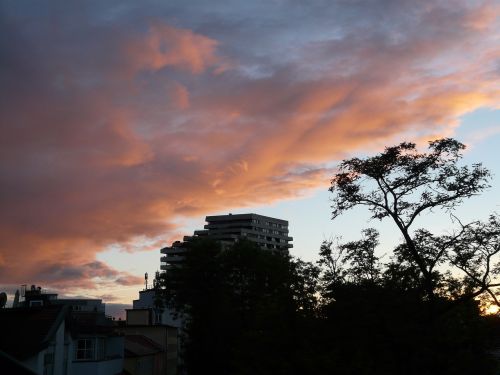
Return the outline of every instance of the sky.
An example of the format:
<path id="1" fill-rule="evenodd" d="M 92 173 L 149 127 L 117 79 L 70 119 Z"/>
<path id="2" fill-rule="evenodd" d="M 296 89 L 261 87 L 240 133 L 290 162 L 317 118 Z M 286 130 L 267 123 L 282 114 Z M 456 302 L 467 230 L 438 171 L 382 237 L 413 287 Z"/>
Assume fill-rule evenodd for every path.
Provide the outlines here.
<path id="1" fill-rule="evenodd" d="M 253 212 L 288 220 L 294 241 L 293 255 L 314 262 L 322 240 L 337 236 L 355 239 L 362 227 L 372 226 L 365 211 L 355 211 L 331 222 L 328 184 L 340 160 L 357 155 L 370 155 L 403 141 L 412 141 L 425 148 L 427 140 L 453 136 L 467 145 L 465 163 L 483 162 L 494 174 L 491 190 L 459 209 L 465 218 L 483 218 L 500 206 L 500 168 L 497 161 L 500 144 L 500 3 L 496 1 L 331 0 L 327 1 L 264 0 L 260 1 L 30 1 L 0 0 L 0 289 L 11 293 L 22 284 L 36 284 L 65 296 L 95 296 L 120 309 L 138 296 L 145 272 L 152 274 L 159 268 L 159 249 L 203 226 L 206 214 Z M 392 228 L 381 222 L 384 241 L 394 240 Z M 425 218 L 426 222 L 444 228 L 444 219 Z"/>

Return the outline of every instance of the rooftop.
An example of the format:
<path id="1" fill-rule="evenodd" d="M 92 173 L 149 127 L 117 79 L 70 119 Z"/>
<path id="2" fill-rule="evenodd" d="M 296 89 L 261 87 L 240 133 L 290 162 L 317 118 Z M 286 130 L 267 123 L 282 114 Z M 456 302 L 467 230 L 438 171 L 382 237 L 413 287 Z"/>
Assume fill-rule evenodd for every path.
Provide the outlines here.
<path id="1" fill-rule="evenodd" d="M 0 325 L 1 329 L 0 340 L 0 350 L 16 358 L 21 359 L 26 358 L 46 347 L 58 328 L 65 320 L 69 311 L 69 307 L 65 306 L 48 306 L 41 308 L 20 308 L 0 309 Z"/>
<path id="2" fill-rule="evenodd" d="M 125 357 L 136 357 L 140 356 L 153 355 L 161 352 L 164 350 L 162 346 L 158 344 L 154 341 L 142 335 L 125 335 Z"/>

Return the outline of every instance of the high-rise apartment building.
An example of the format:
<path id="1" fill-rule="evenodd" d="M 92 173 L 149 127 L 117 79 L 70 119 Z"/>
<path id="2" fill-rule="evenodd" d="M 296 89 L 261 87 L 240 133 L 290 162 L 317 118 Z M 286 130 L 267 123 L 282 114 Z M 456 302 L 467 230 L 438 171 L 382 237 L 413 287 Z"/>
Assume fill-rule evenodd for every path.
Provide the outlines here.
<path id="1" fill-rule="evenodd" d="M 264 250 L 282 253 L 288 253 L 288 249 L 294 247 L 290 242 L 294 239 L 288 235 L 288 221 L 250 213 L 248 214 L 234 214 L 211 216 L 207 216 L 205 225 L 203 230 L 196 230 L 193 236 L 184 236 L 184 242 L 178 241 L 174 242 L 172 246 L 161 249 L 161 253 L 166 255 L 161 257 L 161 269 L 165 270 L 171 265 L 179 264 L 184 258 L 183 254 L 186 250 L 186 243 L 197 237 L 208 237 L 218 241 L 224 246 L 232 245 L 240 239 L 244 238 L 256 243 Z"/>

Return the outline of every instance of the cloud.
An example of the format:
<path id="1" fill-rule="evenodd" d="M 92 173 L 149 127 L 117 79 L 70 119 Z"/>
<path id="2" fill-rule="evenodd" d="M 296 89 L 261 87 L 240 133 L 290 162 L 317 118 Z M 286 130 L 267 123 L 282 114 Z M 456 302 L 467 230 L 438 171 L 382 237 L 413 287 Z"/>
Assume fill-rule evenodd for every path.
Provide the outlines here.
<path id="1" fill-rule="evenodd" d="M 99 261 L 94 261 L 82 264 L 73 264 L 70 262 L 49 261 L 45 264 L 39 264 L 37 270 L 37 280 L 44 285 L 49 285 L 63 291 L 68 291 L 74 288 L 92 288 L 95 283 L 105 283 L 109 285 L 115 284 L 127 286 L 134 285 L 142 285 L 143 279 L 125 272 L 118 271 Z"/>
<path id="2" fill-rule="evenodd" d="M 219 62 L 219 58 L 215 54 L 218 42 L 203 35 L 199 35 L 188 29 L 180 29 L 161 22 L 155 22 L 150 27 L 148 32 L 144 37 L 140 37 L 130 42 L 126 47 L 129 59 L 134 62 L 138 69 L 158 70 L 168 67 L 173 67 L 179 69 L 188 71 L 195 74 L 199 74 L 203 72 L 210 66 L 212 66 Z"/>
<path id="3" fill-rule="evenodd" d="M 109 294 L 105 294 L 97 296 L 97 298 L 101 299 L 105 302 L 110 301 L 114 301 L 118 298 L 116 296 Z"/>
<path id="4" fill-rule="evenodd" d="M 231 2 L 231 6 L 171 2 L 138 7 L 134 2 L 87 2 L 79 8 L 60 2 L 30 7 L 18 3 L 3 6 L 0 27 L 0 44 L 4 57 L 0 62 L 0 121 L 2 133 L 0 140 L 0 284 L 33 283 L 49 286 L 92 290 L 112 284 L 133 285 L 143 282 L 137 277 L 96 260 L 95 255 L 112 245 L 133 253 L 140 239 L 150 251 L 180 233 L 177 221 L 185 217 L 202 217 L 205 213 L 293 198 L 320 186 L 326 186 L 333 171 L 327 166 L 355 151 L 373 149 L 385 143 L 407 139 L 422 139 L 452 133 L 462 115 L 482 107 L 498 108 L 500 64 L 498 6 L 488 2 L 475 5 L 456 0 L 453 7 L 409 1 L 335 2 Z"/>

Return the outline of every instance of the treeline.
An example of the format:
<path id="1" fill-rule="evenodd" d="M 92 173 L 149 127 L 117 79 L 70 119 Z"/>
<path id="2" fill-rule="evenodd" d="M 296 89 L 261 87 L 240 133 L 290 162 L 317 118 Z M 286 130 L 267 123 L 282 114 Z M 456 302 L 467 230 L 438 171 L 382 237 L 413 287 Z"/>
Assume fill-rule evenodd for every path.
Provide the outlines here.
<path id="1" fill-rule="evenodd" d="M 425 212 L 443 209 L 450 212 L 465 199 L 472 197 L 488 187 L 489 172 L 479 164 L 470 167 L 458 165 L 464 145 L 451 138 L 430 142 L 428 153 L 418 152 L 414 144 L 404 143 L 387 149 L 378 155 L 363 159 L 355 158 L 344 161 L 332 181 L 332 210 L 334 218 L 353 207 L 366 206 L 374 220 L 392 220 L 403 241 L 382 260 L 377 255 L 379 233 L 373 228 L 363 230 L 360 240 L 343 243 L 335 241 L 322 243 L 317 264 L 261 250 L 255 244 L 243 240 L 224 250 L 214 241 L 202 239 L 192 241 L 183 266 L 169 269 L 164 280 L 164 303 L 173 308 L 183 317 L 185 324 L 183 351 L 185 371 L 189 375 L 212 373 L 224 375 L 253 374 L 441 374 L 495 374 L 499 368 L 492 355 L 498 331 L 498 319 L 481 316 L 481 304 L 498 303 L 495 292 L 499 285 L 500 218 L 492 214 L 487 221 L 464 224 L 456 216 L 450 215 L 450 230 L 445 234 L 436 234 L 424 228 L 413 228 Z"/>
<path id="2" fill-rule="evenodd" d="M 167 275 L 167 294 L 170 304 L 185 317 L 184 365 L 188 374 L 389 374 L 492 374 L 497 366 L 488 352 L 492 337 L 487 320 L 480 316 L 478 302 L 472 300 L 436 316 L 431 316 L 430 306 L 413 282 L 411 273 L 395 278 L 394 269 L 399 263 L 390 264 L 385 270 L 371 269 L 369 273 L 359 272 L 366 265 L 354 263 L 352 268 L 343 268 L 345 263 L 337 263 L 336 273 L 330 268 L 333 256 L 329 244 L 322 245 L 321 266 L 260 250 L 254 243 L 242 241 L 223 251 L 217 241 L 199 240 L 193 242 L 183 267 L 170 271 Z M 442 297 L 437 305 L 444 311 L 453 302 Z"/>

